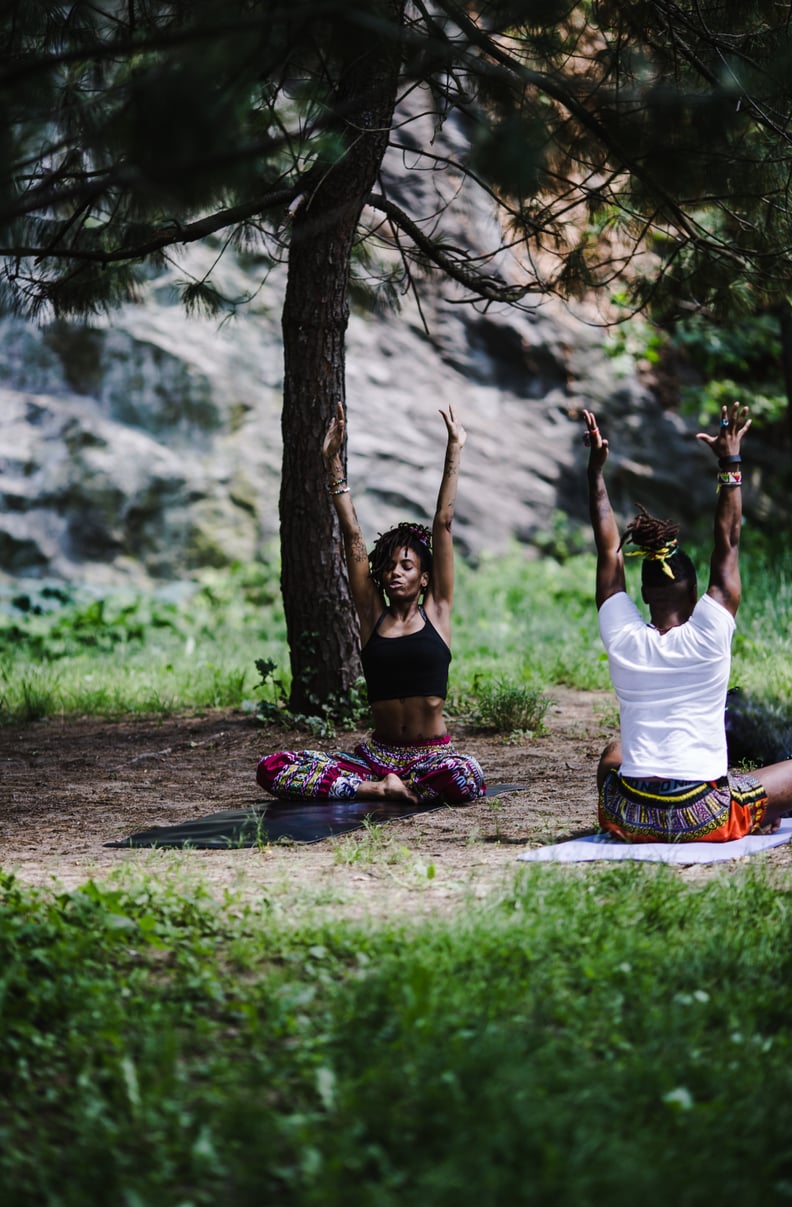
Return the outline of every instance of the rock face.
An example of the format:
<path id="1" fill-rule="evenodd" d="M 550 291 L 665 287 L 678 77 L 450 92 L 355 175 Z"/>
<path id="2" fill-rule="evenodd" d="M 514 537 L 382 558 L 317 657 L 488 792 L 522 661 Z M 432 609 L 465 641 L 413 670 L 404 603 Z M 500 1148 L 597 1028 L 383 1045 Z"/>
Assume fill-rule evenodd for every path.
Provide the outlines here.
<path id="1" fill-rule="evenodd" d="M 159 293 L 168 282 L 157 282 L 146 303 L 117 312 L 107 323 L 91 326 L 60 323 L 40 330 L 10 319 L 2 323 L 2 409 L 0 421 L 0 564 L 7 575 L 50 575 L 110 582 L 127 575 L 174 579 L 198 567 L 252 559 L 277 529 L 280 367 L 275 322 L 264 315 L 251 315 L 233 330 L 200 320 L 191 320 Z"/>
<path id="2" fill-rule="evenodd" d="M 9 577 L 52 576 L 108 583 L 128 577 L 179 578 L 198 568 L 256 558 L 277 533 L 282 375 L 277 282 L 272 280 L 255 308 L 226 326 L 185 316 L 161 279 L 143 304 L 125 307 L 101 325 L 58 324 L 40 329 L 11 319 L 0 324 L 0 571 Z M 430 519 L 442 462 L 445 430 L 437 408 L 452 403 L 468 429 L 456 525 L 460 548 L 471 554 L 502 550 L 515 540 L 530 545 L 550 530 L 559 511 L 584 525 L 586 512 L 580 406 L 594 407 L 614 446 L 608 474 L 616 508 L 628 515 L 635 500 L 685 520 L 711 511 L 713 484 L 707 457 L 675 414 L 662 412 L 631 366 L 621 367 L 603 351 L 602 334 L 554 305 L 535 313 L 484 314 L 435 302 L 428 308 L 429 337 L 414 306 L 386 319 L 352 315 L 347 356 L 351 480 L 363 528 L 370 538 L 400 518 Z M 753 506 L 768 506 L 759 489 Z"/>

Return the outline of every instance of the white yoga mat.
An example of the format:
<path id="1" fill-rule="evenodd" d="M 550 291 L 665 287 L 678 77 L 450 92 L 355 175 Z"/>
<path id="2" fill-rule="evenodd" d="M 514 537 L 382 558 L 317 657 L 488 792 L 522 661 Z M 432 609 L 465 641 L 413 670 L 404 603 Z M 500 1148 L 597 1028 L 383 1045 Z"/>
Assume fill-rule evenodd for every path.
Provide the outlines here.
<path id="1" fill-rule="evenodd" d="M 783 818 L 778 831 L 774 834 L 750 836 L 728 842 L 652 843 L 626 843 L 605 834 L 595 834 L 557 844 L 527 850 L 517 857 L 523 861 L 556 862 L 572 862 L 627 859 L 685 865 L 723 861 L 755 854 L 786 843 L 792 839 L 792 818 Z"/>

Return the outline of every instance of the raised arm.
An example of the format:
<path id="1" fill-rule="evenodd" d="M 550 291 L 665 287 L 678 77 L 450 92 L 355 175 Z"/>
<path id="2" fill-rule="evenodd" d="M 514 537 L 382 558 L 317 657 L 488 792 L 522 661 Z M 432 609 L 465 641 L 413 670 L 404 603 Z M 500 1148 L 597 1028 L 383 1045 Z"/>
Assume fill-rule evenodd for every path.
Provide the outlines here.
<path id="1" fill-rule="evenodd" d="M 737 612 L 741 596 L 741 581 L 739 567 L 739 544 L 742 518 L 741 475 L 741 443 L 751 424 L 748 408 L 735 401 L 730 409 L 723 405 L 717 436 L 699 432 L 696 438 L 710 447 L 719 464 L 717 501 L 715 511 L 713 548 L 710 565 L 710 577 L 707 592 L 733 615 Z"/>
<path id="2" fill-rule="evenodd" d="M 433 559 L 431 580 L 424 604 L 432 622 L 450 646 L 450 619 L 454 588 L 454 557 L 452 528 L 457 495 L 462 450 L 467 438 L 465 429 L 455 416 L 453 409 L 449 404 L 447 409 L 439 409 L 447 429 L 447 442 L 443 472 L 437 500 L 432 529 L 432 541 Z"/>
<path id="3" fill-rule="evenodd" d="M 361 644 L 365 643 L 386 603 L 370 577 L 368 556 L 365 540 L 356 514 L 341 457 L 345 434 L 345 417 L 342 403 L 338 401 L 335 417 L 331 420 L 323 445 L 323 457 L 328 479 L 328 487 L 340 525 L 344 547 L 351 594 L 359 617 Z"/>
<path id="4" fill-rule="evenodd" d="M 620 547 L 620 535 L 609 497 L 603 473 L 609 450 L 608 441 L 601 436 L 594 413 L 584 409 L 583 413 L 586 425 L 584 440 L 589 446 L 588 477 L 589 504 L 590 516 L 597 551 L 596 602 L 598 610 L 609 596 L 625 590 L 624 557 Z"/>

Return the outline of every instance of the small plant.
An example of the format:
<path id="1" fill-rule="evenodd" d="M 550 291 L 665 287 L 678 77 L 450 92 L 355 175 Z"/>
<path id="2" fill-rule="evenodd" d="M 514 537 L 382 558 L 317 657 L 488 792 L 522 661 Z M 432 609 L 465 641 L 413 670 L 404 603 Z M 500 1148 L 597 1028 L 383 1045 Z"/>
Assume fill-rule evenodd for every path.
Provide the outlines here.
<path id="1" fill-rule="evenodd" d="M 524 735 L 542 733 L 545 714 L 553 701 L 538 689 L 504 678 L 499 678 L 490 683 L 474 681 L 474 691 L 476 695 L 476 705 L 472 719 L 477 726 L 509 735 L 520 733 Z"/>
<path id="2" fill-rule="evenodd" d="M 391 834 L 387 833 L 380 824 L 373 822 L 368 817 L 363 820 L 363 835 L 357 837 L 340 839 L 335 846 L 335 857 L 337 862 L 346 866 L 354 864 L 402 864 L 408 861 L 411 856 L 409 849 L 398 843 Z"/>
<path id="3" fill-rule="evenodd" d="M 291 717 L 286 707 L 286 696 L 283 680 L 274 676 L 278 665 L 271 659 L 256 659 L 255 665 L 260 677 L 260 682 L 256 685 L 258 690 L 265 687 L 271 694 L 274 689 L 275 698 L 259 699 L 256 709 L 256 717 L 264 723 L 281 725 L 287 727 L 291 722 Z"/>
<path id="4" fill-rule="evenodd" d="M 240 827 L 235 837 L 229 837 L 227 841 L 228 848 L 232 850 L 253 847 L 261 851 L 271 844 L 266 827 L 266 813 L 256 810 L 248 816 Z"/>
<path id="5" fill-rule="evenodd" d="M 620 714 L 618 704 L 613 701 L 596 703 L 593 710 L 601 731 L 619 730 Z"/>
<path id="6" fill-rule="evenodd" d="M 496 798 L 487 798 L 486 803 L 489 812 L 495 827 L 493 838 L 496 843 L 500 842 L 502 835 L 500 820 L 503 806 L 503 801 Z"/>
<path id="7" fill-rule="evenodd" d="M 303 729 L 320 738 L 334 738 L 338 729 L 347 730 L 356 728 L 368 713 L 368 702 L 365 682 L 359 678 L 347 693 L 331 693 L 326 701 L 317 705 L 316 713 L 306 714 L 293 712 L 289 708 L 283 679 L 275 677 L 276 665 L 271 659 L 258 659 L 255 664 L 260 676 L 260 687 L 266 688 L 272 693 L 271 683 L 275 693 L 275 699 L 267 698 L 258 701 L 256 717 L 263 722 L 290 728 Z"/>
<path id="8" fill-rule="evenodd" d="M 10 664 L 5 663 L 0 666 L 0 682 L 2 689 L 0 696 L 0 719 L 22 723 L 38 720 L 57 712 L 61 702 L 61 695 L 58 677 L 49 667 L 31 667 L 14 677 Z"/>

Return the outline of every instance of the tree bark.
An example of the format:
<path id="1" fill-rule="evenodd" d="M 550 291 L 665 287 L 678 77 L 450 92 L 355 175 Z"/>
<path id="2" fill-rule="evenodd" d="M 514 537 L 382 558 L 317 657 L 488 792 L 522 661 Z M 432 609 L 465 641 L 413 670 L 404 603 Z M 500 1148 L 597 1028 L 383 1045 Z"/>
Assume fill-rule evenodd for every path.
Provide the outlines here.
<path id="1" fill-rule="evenodd" d="M 342 700 L 360 674 L 358 628 L 349 590 L 340 532 L 326 484 L 321 448 L 337 399 L 345 400 L 345 340 L 349 314 L 349 279 L 351 252 L 363 206 L 374 185 L 388 142 L 398 85 L 401 52 L 398 38 L 370 38 L 364 50 L 359 43 L 351 46 L 348 64 L 340 77 L 336 97 L 347 151 L 337 165 L 310 174 L 318 183 L 306 186 L 305 200 L 294 215 L 282 325 L 284 350 L 283 463 L 280 502 L 282 587 L 292 674 L 290 709 L 305 714 L 316 714 L 325 705 Z M 404 0 L 390 0 L 383 7 L 397 28 L 401 28 Z"/>

